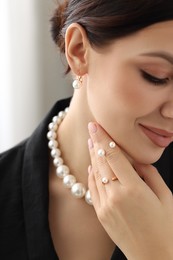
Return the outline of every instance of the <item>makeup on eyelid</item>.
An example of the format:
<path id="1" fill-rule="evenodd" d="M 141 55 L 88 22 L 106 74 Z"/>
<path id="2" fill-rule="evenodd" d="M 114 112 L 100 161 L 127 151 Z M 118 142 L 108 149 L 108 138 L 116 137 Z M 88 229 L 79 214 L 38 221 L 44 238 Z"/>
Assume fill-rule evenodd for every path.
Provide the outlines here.
<path id="1" fill-rule="evenodd" d="M 171 77 L 170 72 L 157 69 L 158 68 L 145 67 L 143 67 L 140 69 L 151 75 L 158 78 L 162 79 L 166 78 L 170 78 Z"/>
<path id="2" fill-rule="evenodd" d="M 142 70 L 140 71 L 142 76 L 142 77 L 150 83 L 155 85 L 158 86 L 156 85 L 160 86 L 167 85 L 169 82 L 169 78 L 165 78 L 157 77 L 152 74 Z"/>
<path id="3" fill-rule="evenodd" d="M 149 64 L 150 65 L 146 64 L 148 65 L 140 65 L 140 71 L 142 75 L 144 78 L 145 79 L 154 83 L 154 82 L 159 85 L 165 85 L 169 83 L 169 81 L 173 79 L 173 71 L 172 71 L 169 69 L 161 68 L 159 65 L 159 68 L 157 63 L 157 65 L 151 64 L 153 65 Z"/>
<path id="4" fill-rule="evenodd" d="M 173 77 L 173 66 L 162 59 L 155 58 L 155 60 L 154 61 L 152 57 L 152 59 L 148 57 L 146 61 L 146 58 L 139 58 L 137 61 L 137 66 L 138 66 L 143 70 L 154 76 L 162 78 L 171 77 Z"/>

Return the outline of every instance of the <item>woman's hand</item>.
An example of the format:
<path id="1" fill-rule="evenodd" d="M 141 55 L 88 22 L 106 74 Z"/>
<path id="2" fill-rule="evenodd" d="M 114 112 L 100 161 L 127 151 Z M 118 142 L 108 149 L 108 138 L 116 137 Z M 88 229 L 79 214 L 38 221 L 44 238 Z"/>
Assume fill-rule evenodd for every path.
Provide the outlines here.
<path id="1" fill-rule="evenodd" d="M 109 144 L 112 141 L 108 134 L 96 123 L 89 123 L 89 131 L 91 138 L 89 141 L 89 147 L 91 159 L 91 167 L 89 167 L 89 187 L 94 207 L 99 220 L 110 237 L 119 248 L 121 249 L 128 259 L 136 260 L 173 259 L 173 200 L 172 193 L 166 185 L 156 169 L 150 165 L 135 165 L 135 170 L 116 144 L 115 148 L 110 148 Z"/>

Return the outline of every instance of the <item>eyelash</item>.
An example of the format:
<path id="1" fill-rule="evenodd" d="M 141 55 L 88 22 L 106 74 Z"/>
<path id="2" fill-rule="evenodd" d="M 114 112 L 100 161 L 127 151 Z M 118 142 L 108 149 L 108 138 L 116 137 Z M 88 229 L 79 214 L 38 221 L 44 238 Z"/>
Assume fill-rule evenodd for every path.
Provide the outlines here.
<path id="1" fill-rule="evenodd" d="M 169 79 L 170 78 L 164 78 L 162 79 L 155 77 L 148 73 L 142 70 L 141 71 L 142 75 L 144 79 L 153 84 L 157 86 L 160 85 L 158 86 L 166 85 L 168 83 Z"/>

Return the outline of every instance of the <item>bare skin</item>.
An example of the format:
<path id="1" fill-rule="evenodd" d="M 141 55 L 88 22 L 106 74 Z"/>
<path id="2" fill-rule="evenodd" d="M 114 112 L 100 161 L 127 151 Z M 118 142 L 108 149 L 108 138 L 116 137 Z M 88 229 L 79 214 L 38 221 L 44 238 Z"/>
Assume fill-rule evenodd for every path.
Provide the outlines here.
<path id="1" fill-rule="evenodd" d="M 118 164 L 123 167 L 109 169 L 106 162 L 99 169 L 100 174 L 111 177 L 117 171 L 119 182 L 114 183 L 115 187 L 119 187 L 118 201 L 114 200 L 117 191 L 112 184 L 108 197 L 96 176 L 95 171 L 91 173 L 89 183 L 94 203 L 95 210 L 79 200 L 73 199 L 69 191 L 65 189 L 55 175 L 54 168 L 50 167 L 49 190 L 50 194 L 49 207 L 49 220 L 51 233 L 54 245 L 60 260 L 85 260 L 110 259 L 114 248 L 114 243 L 119 246 L 129 259 L 135 260 L 135 256 L 139 259 L 158 259 L 162 252 L 168 251 L 165 259 L 173 259 L 173 253 L 169 251 L 173 235 L 172 211 L 172 195 L 168 189 L 150 165 L 159 159 L 167 145 L 173 140 L 173 63 L 164 58 L 152 56 L 161 53 L 168 53 L 169 58 L 173 56 L 173 28 L 173 20 L 154 25 L 126 38 L 122 39 L 103 49 L 96 51 L 89 45 L 85 32 L 79 25 L 73 24 L 68 28 L 66 35 L 66 57 L 73 74 L 82 76 L 83 84 L 80 90 L 75 91 L 68 114 L 63 121 L 58 130 L 58 140 L 65 163 L 69 166 L 71 173 L 75 175 L 78 180 L 88 186 L 87 173 L 88 164 L 95 162 L 95 153 L 89 154 L 87 143 L 89 136 L 87 128 L 89 121 L 97 121 L 104 130 L 99 145 L 105 148 L 108 144 L 110 136 L 120 146 L 132 163 L 136 162 L 147 165 L 146 174 L 140 169 L 137 174 L 125 156 Z M 146 127 L 159 129 L 169 134 L 162 134 L 154 133 L 155 142 L 142 130 Z M 118 185 L 124 174 L 129 186 L 121 192 L 122 185 Z M 148 236 L 150 247 L 158 250 L 145 251 L 148 246 Z M 140 230 L 145 230 L 145 238 L 137 235 L 141 234 Z M 142 182 L 139 176 L 140 172 L 146 184 Z M 147 230 L 148 225 L 152 231 L 153 236 Z M 101 190 L 95 189 L 98 182 Z M 165 243 L 160 246 L 160 237 Z M 134 176 L 134 181 L 130 182 L 131 176 Z M 111 160 L 114 166 L 116 158 Z M 158 229 L 164 237 L 158 235 Z M 123 233 L 126 240 L 121 239 Z M 105 164 L 107 169 L 102 172 Z M 167 222 L 167 227 L 162 224 Z M 132 236 L 134 243 L 129 238 Z M 96 144 L 99 140 L 93 140 Z M 149 216 L 148 220 L 143 216 Z M 164 214 L 164 221 L 161 220 Z M 162 199 L 167 202 L 162 203 Z"/>
<path id="2" fill-rule="evenodd" d="M 115 245 L 109 237 L 103 228 L 98 219 L 92 206 L 86 204 L 84 200 L 76 199 L 71 195 L 69 190 L 68 190 L 63 186 L 61 181 L 56 177 L 54 166 L 50 165 L 49 192 L 49 217 L 50 229 L 54 247 L 60 260 L 89 260 L 109 260 L 115 248 Z"/>
<path id="3" fill-rule="evenodd" d="M 135 164 L 136 172 L 117 145 L 114 149 L 109 148 L 108 144 L 111 138 L 106 133 L 98 124 L 90 125 L 90 132 L 92 145 L 90 145 L 90 152 L 92 165 L 89 176 L 89 186 L 93 202 L 98 218 L 112 239 L 123 252 L 126 256 L 128 260 L 151 260 L 155 259 L 160 260 L 166 259 L 173 260 L 173 251 L 172 247 L 173 235 L 173 198 L 172 193 L 166 185 L 158 172 L 153 166 L 149 165 Z M 101 158 L 98 156 L 97 152 L 100 147 L 105 148 L 105 156 Z M 109 182 L 104 186 L 101 181 L 102 176 L 108 178 Z M 116 175 L 116 181 L 111 181 L 112 177 Z"/>

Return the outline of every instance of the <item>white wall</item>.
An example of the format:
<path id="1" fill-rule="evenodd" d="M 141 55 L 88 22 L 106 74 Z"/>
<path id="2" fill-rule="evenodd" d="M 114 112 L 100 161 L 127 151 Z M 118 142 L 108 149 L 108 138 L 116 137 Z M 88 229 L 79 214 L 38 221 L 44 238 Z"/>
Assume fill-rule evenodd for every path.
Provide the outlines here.
<path id="1" fill-rule="evenodd" d="M 50 0 L 0 0 L 0 53 L 0 130 L 0 152 L 14 145 L 32 133 L 32 132 L 39 122 L 57 99 L 72 95 L 71 80 L 64 78 L 63 74 L 64 70 L 59 53 L 50 36 L 50 27 L 49 20 L 53 12 L 56 1 Z"/>

